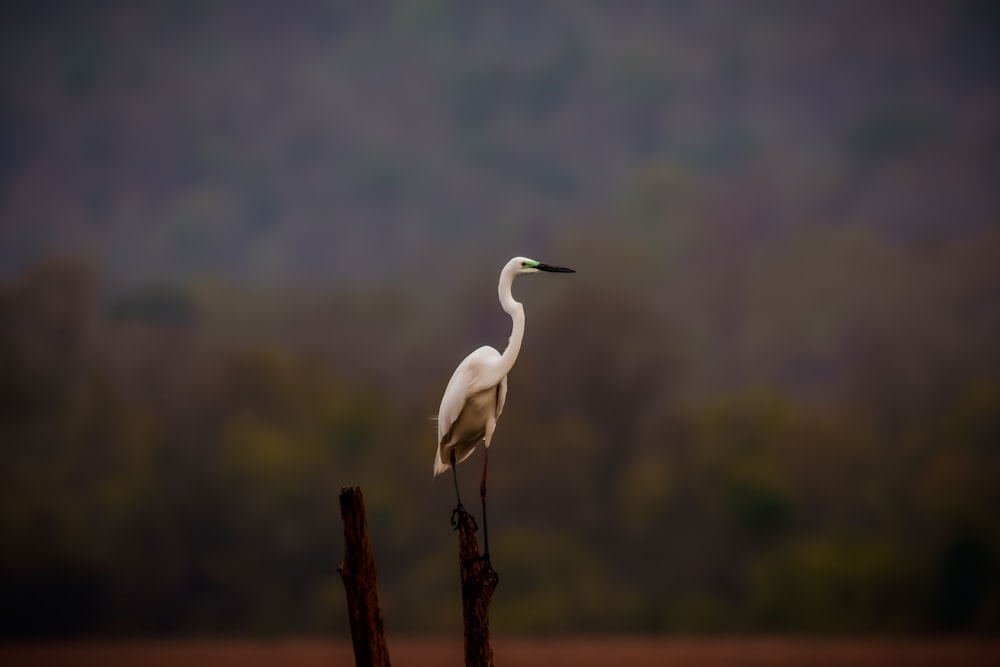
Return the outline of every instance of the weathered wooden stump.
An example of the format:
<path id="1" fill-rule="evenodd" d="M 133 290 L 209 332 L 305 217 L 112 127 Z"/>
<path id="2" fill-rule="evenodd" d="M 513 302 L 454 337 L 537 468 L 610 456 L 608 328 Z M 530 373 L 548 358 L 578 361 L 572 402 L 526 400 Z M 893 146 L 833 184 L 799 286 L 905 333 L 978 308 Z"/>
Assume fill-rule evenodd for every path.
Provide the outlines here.
<path id="1" fill-rule="evenodd" d="M 390 667 L 390 661 L 383 629 L 383 621 L 378 601 L 376 575 L 376 568 L 369 544 L 364 503 L 360 487 L 342 487 L 340 495 L 341 514 L 344 526 L 345 552 L 343 563 L 338 569 L 346 589 L 350 626 L 355 659 L 357 667 Z"/>
<path id="2" fill-rule="evenodd" d="M 345 545 L 344 561 L 338 569 L 346 591 L 353 648 L 357 667 L 389 667 L 390 663 L 377 592 L 376 568 L 369 543 L 364 503 L 360 487 L 343 487 L 340 496 L 341 514 L 344 525 Z M 453 518 L 459 534 L 459 559 L 462 590 L 465 661 L 466 667 L 494 667 L 493 652 L 489 628 L 489 606 L 498 582 L 498 576 L 488 561 L 480 554 L 475 534 L 476 525 L 471 516 L 462 509 L 457 509 Z"/>
<path id="3" fill-rule="evenodd" d="M 476 528 L 475 523 L 470 515 L 460 508 L 455 515 L 459 537 L 459 553 L 462 588 L 465 660 L 466 667 L 494 667 L 493 648 L 490 638 L 489 623 L 489 607 L 493 593 L 498 583 L 498 576 L 490 564 L 480 555 L 475 534 Z"/>

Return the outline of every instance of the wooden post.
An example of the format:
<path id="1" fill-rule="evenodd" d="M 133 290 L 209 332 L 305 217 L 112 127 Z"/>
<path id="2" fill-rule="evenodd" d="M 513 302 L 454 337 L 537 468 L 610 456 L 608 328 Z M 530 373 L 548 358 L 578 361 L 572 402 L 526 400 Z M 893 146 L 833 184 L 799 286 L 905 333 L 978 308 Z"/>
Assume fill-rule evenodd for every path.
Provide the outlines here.
<path id="1" fill-rule="evenodd" d="M 340 495 L 341 516 L 344 524 L 345 550 L 344 560 L 338 570 L 345 585 L 353 647 L 357 667 L 390 667 L 388 650 L 383 631 L 383 622 L 377 595 L 376 568 L 369 544 L 364 503 L 360 487 L 342 487 Z"/>
<path id="2" fill-rule="evenodd" d="M 498 583 L 498 575 L 480 554 L 475 536 L 475 521 L 463 510 L 457 510 L 457 528 L 459 532 L 459 551 L 462 591 L 464 630 L 465 667 L 494 667 L 493 648 L 490 638 L 489 623 L 489 607 L 492 595 Z"/>

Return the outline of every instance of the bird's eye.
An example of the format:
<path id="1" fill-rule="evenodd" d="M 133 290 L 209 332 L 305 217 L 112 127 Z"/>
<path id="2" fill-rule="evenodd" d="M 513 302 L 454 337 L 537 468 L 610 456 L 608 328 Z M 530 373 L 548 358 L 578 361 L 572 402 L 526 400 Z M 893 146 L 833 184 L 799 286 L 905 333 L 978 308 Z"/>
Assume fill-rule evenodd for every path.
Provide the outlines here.
<path id="1" fill-rule="evenodd" d="M 521 262 L 521 266 L 522 268 L 526 268 L 527 266 L 527 262 Z"/>

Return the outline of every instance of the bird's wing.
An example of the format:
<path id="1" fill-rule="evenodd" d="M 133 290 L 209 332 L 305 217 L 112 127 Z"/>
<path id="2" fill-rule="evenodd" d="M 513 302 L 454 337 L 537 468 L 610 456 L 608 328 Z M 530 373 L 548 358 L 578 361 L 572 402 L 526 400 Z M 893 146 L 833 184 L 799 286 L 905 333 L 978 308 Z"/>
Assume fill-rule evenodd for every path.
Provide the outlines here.
<path id="1" fill-rule="evenodd" d="M 457 367 L 448 383 L 441 402 L 438 415 L 438 439 L 439 445 L 445 441 L 462 410 L 468 397 L 495 383 L 490 376 L 490 372 L 499 359 L 500 353 L 492 347 L 484 346 L 470 353 Z M 505 393 L 506 384 L 504 379 L 503 393 Z M 498 402 L 502 405 L 502 399 Z"/>
<path id="2" fill-rule="evenodd" d="M 502 412 L 504 405 L 507 391 L 508 381 L 506 374 L 499 384 L 496 411 L 496 417 L 498 418 Z"/>

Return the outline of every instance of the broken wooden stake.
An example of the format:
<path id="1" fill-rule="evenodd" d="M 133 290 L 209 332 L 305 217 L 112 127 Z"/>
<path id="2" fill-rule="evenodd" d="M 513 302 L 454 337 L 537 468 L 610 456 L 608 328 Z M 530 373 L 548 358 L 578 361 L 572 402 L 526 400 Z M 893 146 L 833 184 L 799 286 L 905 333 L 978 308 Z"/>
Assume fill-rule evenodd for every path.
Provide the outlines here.
<path id="1" fill-rule="evenodd" d="M 338 569 L 346 589 L 351 635 L 357 667 L 390 667 L 390 661 L 383 630 L 383 621 L 378 601 L 376 575 L 376 568 L 369 544 L 364 503 L 360 487 L 342 487 L 340 495 L 341 514 L 344 526 L 345 552 L 343 563 Z"/>
<path id="2" fill-rule="evenodd" d="M 489 563 L 480 555 L 475 534 L 476 526 L 474 520 L 462 508 L 456 511 L 457 528 L 459 532 L 459 553 L 462 588 L 465 660 L 466 667 L 494 667 L 493 648 L 490 638 L 489 623 L 489 608 L 492 595 L 498 583 L 498 576 Z"/>

